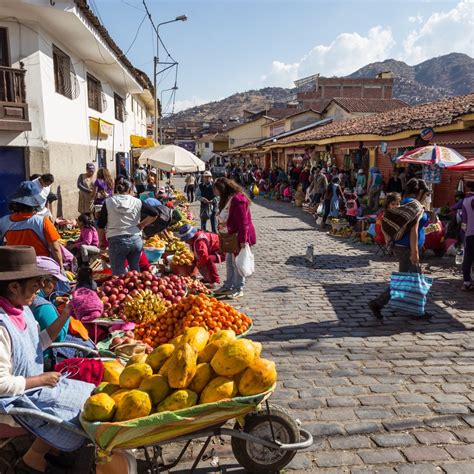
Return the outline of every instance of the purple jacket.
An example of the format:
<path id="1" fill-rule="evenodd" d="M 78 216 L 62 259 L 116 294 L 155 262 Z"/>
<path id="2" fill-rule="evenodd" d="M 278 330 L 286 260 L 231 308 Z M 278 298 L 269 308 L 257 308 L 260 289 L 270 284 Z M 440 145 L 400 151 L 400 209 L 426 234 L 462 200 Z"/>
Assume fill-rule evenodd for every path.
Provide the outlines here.
<path id="1" fill-rule="evenodd" d="M 252 220 L 251 213 L 249 207 L 249 200 L 243 193 L 237 193 L 232 198 L 229 209 L 229 214 L 227 222 L 227 228 L 229 233 L 238 233 L 238 240 L 240 244 L 247 243 L 251 246 L 256 245 L 256 232 Z"/>

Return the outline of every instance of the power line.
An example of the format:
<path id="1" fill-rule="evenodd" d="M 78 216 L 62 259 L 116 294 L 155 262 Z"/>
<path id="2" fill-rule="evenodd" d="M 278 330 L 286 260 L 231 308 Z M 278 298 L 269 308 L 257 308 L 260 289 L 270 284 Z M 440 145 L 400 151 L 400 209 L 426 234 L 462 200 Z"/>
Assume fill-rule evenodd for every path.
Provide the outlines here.
<path id="1" fill-rule="evenodd" d="M 142 9 L 137 6 L 127 2 L 125 0 L 121 0 L 121 4 L 122 3 L 131 7 L 132 8 L 136 9 L 136 10 L 144 12 L 145 10 Z"/>
<path id="2" fill-rule="evenodd" d="M 134 38 L 132 42 L 127 50 L 123 55 L 126 56 L 129 52 L 133 46 L 137 39 L 140 32 L 142 26 L 144 22 L 147 17 L 147 15 L 145 14 L 138 27 Z"/>

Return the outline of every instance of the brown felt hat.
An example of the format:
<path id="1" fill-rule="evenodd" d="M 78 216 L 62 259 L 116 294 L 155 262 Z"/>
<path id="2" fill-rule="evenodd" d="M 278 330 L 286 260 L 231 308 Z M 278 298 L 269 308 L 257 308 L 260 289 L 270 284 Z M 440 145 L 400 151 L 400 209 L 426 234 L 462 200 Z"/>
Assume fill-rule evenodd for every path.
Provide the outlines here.
<path id="1" fill-rule="evenodd" d="M 9 281 L 33 278 L 47 275 L 50 273 L 37 267 L 36 254 L 34 248 L 30 246 L 4 246 L 0 248 L 0 281 Z"/>

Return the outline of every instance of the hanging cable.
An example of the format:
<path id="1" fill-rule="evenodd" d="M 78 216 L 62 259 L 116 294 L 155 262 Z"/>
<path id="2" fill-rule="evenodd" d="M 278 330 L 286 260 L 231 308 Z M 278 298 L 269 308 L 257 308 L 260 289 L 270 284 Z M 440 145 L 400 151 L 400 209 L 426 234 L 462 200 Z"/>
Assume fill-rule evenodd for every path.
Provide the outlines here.
<path id="1" fill-rule="evenodd" d="M 134 38 L 132 41 L 132 42 L 129 47 L 123 55 L 126 56 L 129 52 L 135 43 L 137 39 L 140 32 L 142 26 L 144 22 L 147 17 L 147 15 L 145 14 L 138 27 Z"/>

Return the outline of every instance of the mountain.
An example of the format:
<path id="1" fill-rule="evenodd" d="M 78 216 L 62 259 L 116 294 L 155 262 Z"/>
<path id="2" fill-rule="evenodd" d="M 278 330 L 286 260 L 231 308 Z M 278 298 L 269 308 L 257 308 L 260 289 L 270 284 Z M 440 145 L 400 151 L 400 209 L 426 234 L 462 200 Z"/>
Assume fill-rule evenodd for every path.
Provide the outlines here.
<path id="1" fill-rule="evenodd" d="M 380 62 L 372 63 L 360 69 L 348 76 L 353 78 L 372 77 L 383 71 L 391 71 L 395 74 L 394 87 L 394 96 L 412 104 L 424 103 L 439 100 L 449 96 L 462 95 L 474 91 L 474 59 L 465 54 L 456 53 L 446 55 L 430 59 L 414 66 L 410 66 L 403 62 L 390 59 Z"/>
<path id="2" fill-rule="evenodd" d="M 413 105 L 440 100 L 450 96 L 461 95 L 474 91 L 474 59 L 465 54 L 455 53 L 430 59 L 414 66 L 392 59 L 374 63 L 364 66 L 347 77 L 358 78 L 364 77 L 373 78 L 379 73 L 385 71 L 392 71 L 395 75 L 393 96 Z M 288 89 L 277 87 L 268 87 L 260 90 L 253 90 L 234 94 L 222 100 L 208 103 L 182 111 L 167 118 L 164 123 L 173 124 L 183 121 L 209 121 L 222 120 L 226 122 L 233 118 L 242 117 L 243 111 L 248 110 L 254 111 L 266 109 L 271 103 L 288 101 L 295 93 L 297 89 Z"/>

